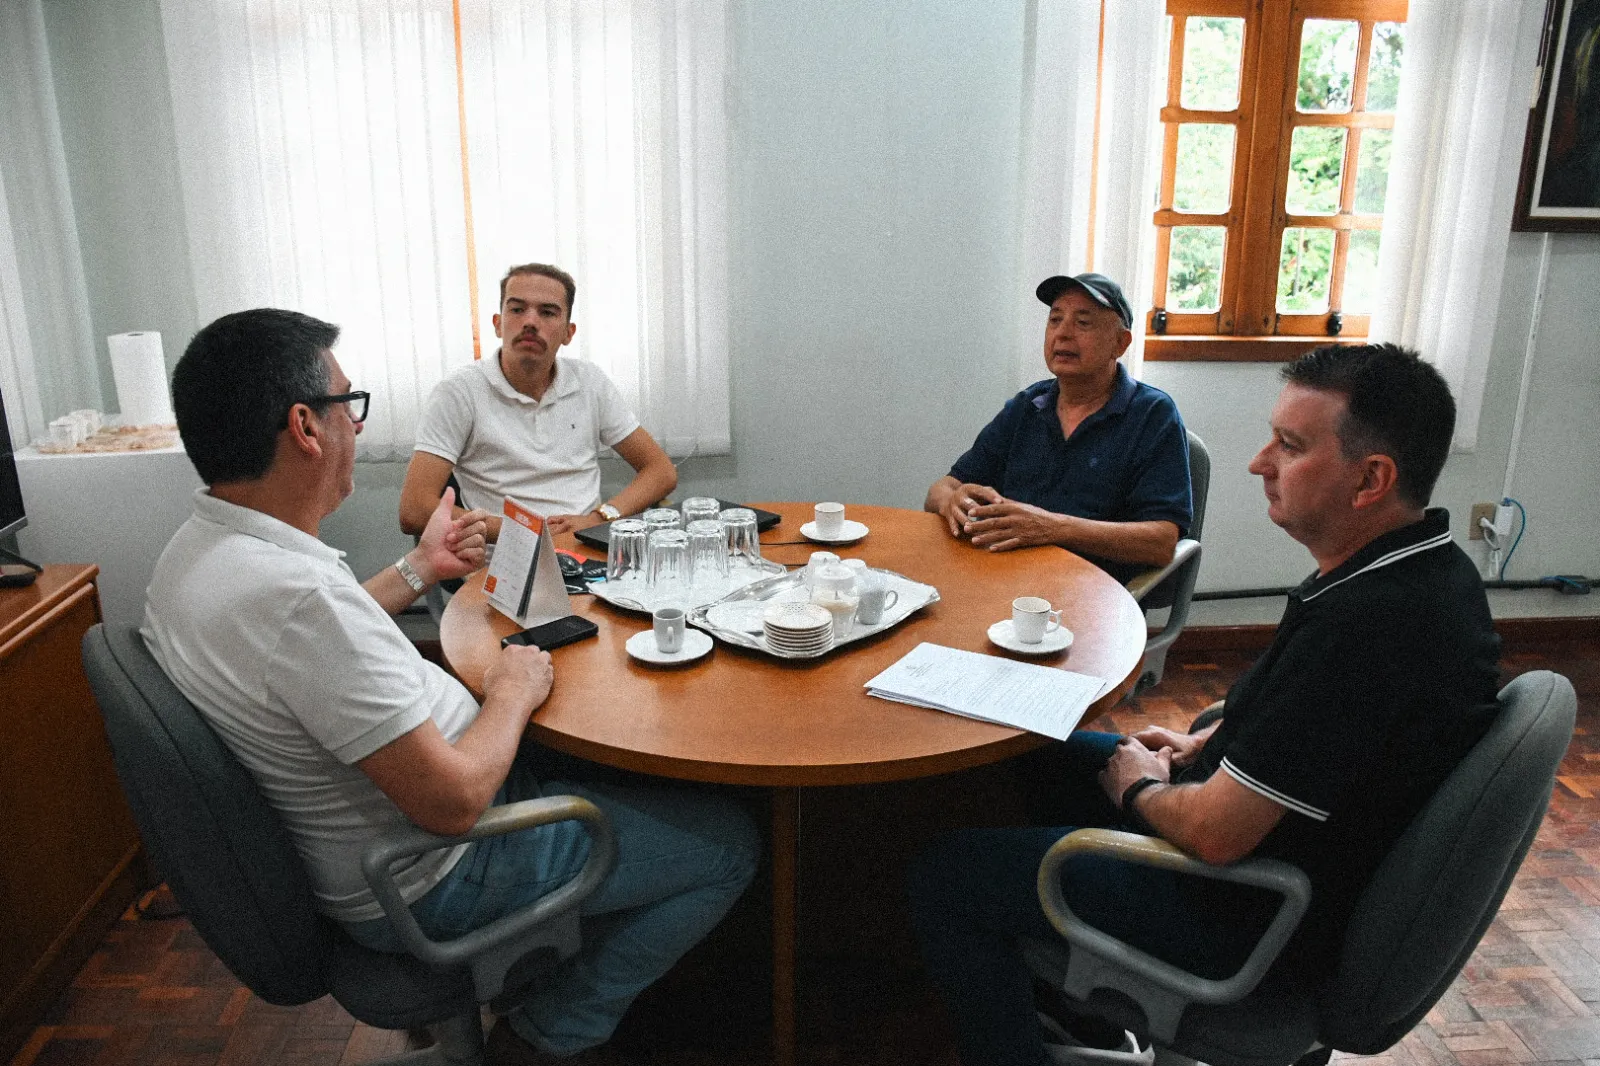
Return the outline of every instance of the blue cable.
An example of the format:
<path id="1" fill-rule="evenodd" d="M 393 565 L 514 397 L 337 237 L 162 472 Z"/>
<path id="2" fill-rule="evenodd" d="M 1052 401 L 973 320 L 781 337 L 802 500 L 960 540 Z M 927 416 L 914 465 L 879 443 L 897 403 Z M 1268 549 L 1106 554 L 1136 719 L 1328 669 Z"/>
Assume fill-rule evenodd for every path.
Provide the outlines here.
<path id="1" fill-rule="evenodd" d="M 1520 518 L 1517 535 L 1502 562 L 1497 576 L 1503 580 L 1505 571 L 1526 529 L 1527 523 L 1527 512 L 1521 503 L 1512 497 L 1503 497 L 1502 505 L 1514 505 L 1518 510 Z"/>

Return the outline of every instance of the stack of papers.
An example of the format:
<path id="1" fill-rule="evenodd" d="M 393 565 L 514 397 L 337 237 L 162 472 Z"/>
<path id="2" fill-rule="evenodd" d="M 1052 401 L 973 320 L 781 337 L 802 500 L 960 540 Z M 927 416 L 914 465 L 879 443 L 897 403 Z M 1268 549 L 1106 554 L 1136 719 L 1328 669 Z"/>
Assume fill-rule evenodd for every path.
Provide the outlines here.
<path id="1" fill-rule="evenodd" d="M 1074 730 L 1088 707 L 1110 687 L 1103 678 L 936 645 L 925 642 L 865 684 L 869 695 L 947 712 L 1064 739 Z"/>

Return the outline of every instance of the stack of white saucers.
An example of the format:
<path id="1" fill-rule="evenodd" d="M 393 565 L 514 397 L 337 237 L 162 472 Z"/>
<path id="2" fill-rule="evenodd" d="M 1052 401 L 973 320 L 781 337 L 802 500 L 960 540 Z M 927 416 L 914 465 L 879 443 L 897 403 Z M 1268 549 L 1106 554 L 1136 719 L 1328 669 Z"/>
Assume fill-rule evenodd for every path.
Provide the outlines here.
<path id="1" fill-rule="evenodd" d="M 812 603 L 780 602 L 770 606 L 763 616 L 763 625 L 766 641 L 772 650 L 791 656 L 814 656 L 827 651 L 833 643 L 833 618 L 829 611 Z"/>

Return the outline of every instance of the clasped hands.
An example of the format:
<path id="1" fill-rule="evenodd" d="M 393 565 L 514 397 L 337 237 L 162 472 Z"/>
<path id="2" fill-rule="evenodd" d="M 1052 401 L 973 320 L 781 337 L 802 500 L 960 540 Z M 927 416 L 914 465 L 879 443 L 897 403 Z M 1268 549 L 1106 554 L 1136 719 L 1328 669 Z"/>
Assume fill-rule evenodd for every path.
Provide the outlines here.
<path id="1" fill-rule="evenodd" d="M 467 511 L 458 517 L 454 517 L 455 489 L 447 487 L 430 517 L 412 557 L 412 565 L 424 582 L 431 584 L 437 581 L 463 577 L 483 567 L 486 555 L 485 551 L 488 513 L 481 510 Z"/>
<path id="2" fill-rule="evenodd" d="M 1170 781 L 1172 769 L 1180 769 L 1192 763 L 1204 745 L 1206 737 L 1176 732 L 1159 726 L 1149 726 L 1122 739 L 1099 776 L 1099 782 L 1113 805 L 1120 807 L 1122 795 L 1131 784 L 1147 776 L 1163 782 Z"/>
<path id="3" fill-rule="evenodd" d="M 1032 505 L 1008 499 L 991 487 L 970 483 L 961 485 L 948 497 L 942 512 L 952 536 L 969 538 L 974 546 L 997 552 L 1032 546 L 1054 544 L 1059 541 L 1061 516 Z"/>

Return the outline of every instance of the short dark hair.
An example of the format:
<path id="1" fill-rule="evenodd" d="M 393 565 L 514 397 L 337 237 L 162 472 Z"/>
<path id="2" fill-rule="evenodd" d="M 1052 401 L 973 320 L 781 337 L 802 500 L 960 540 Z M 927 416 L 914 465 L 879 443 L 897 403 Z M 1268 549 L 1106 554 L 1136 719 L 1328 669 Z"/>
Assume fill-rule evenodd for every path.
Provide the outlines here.
<path id="1" fill-rule="evenodd" d="M 280 432 L 293 405 L 326 396 L 330 385 L 329 367 L 322 356 L 338 339 L 339 327 L 297 312 L 262 308 L 225 315 L 200 330 L 189 343 L 175 369 L 172 382 L 173 404 L 182 442 L 201 479 L 208 485 L 254 480 L 266 474 L 272 465 Z"/>
<path id="2" fill-rule="evenodd" d="M 512 277 L 533 275 L 547 277 L 560 283 L 565 290 L 567 301 L 567 313 L 570 322 L 575 301 L 576 289 L 575 281 L 569 273 L 553 265 L 538 263 L 530 263 L 511 267 L 500 281 L 500 300 L 499 305 L 502 309 L 505 302 L 507 284 Z"/>
<path id="3" fill-rule="evenodd" d="M 1347 412 L 1337 429 L 1344 458 L 1352 461 L 1374 454 L 1388 455 L 1397 467 L 1397 491 L 1402 499 L 1415 507 L 1425 507 L 1449 454 L 1455 419 L 1455 405 L 1447 384 L 1436 368 L 1422 360 L 1417 352 L 1392 343 L 1353 346 L 1330 345 L 1314 349 L 1282 369 L 1283 380 L 1304 387 L 1343 394 L 1347 400 Z"/>

